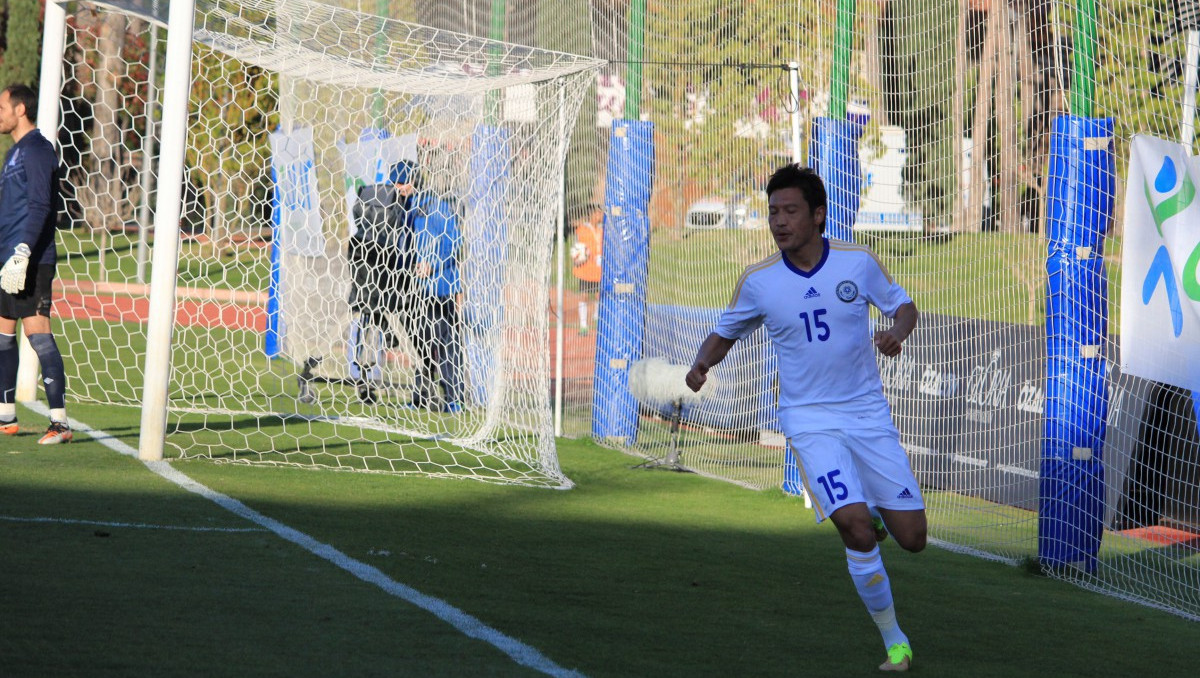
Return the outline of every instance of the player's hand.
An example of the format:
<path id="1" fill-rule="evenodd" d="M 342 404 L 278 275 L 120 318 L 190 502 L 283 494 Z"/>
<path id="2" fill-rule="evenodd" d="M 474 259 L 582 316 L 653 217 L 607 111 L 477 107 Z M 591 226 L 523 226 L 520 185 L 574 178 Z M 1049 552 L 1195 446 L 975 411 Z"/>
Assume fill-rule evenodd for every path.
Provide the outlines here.
<path id="1" fill-rule="evenodd" d="M 28 245 L 21 243 L 16 246 L 13 253 L 0 270 L 0 288 L 11 294 L 16 294 L 22 291 L 25 286 L 29 260 L 31 253 Z"/>
<path id="2" fill-rule="evenodd" d="M 414 268 L 414 273 L 417 277 L 424 278 L 429 278 L 432 274 L 432 265 L 428 262 L 423 261 L 417 263 Z"/>
<path id="3" fill-rule="evenodd" d="M 706 363 L 700 362 L 696 362 L 692 366 L 685 378 L 686 385 L 694 392 L 699 392 L 707 380 L 707 374 L 710 368 Z"/>
<path id="4" fill-rule="evenodd" d="M 874 335 L 874 343 L 878 350 L 884 355 L 888 357 L 894 357 L 900 354 L 902 349 L 902 342 L 889 330 L 879 330 Z"/>

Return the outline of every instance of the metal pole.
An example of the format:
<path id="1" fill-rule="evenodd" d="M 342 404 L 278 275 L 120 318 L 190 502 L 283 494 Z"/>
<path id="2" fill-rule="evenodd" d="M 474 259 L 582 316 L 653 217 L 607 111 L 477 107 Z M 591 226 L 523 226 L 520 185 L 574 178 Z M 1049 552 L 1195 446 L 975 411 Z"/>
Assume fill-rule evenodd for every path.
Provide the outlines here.
<path id="1" fill-rule="evenodd" d="M 1091 117 L 1094 100 L 1096 40 L 1097 42 L 1095 0 L 1077 0 L 1074 27 L 1074 57 L 1075 67 L 1070 95 L 1071 113 L 1081 117 Z"/>
<path id="2" fill-rule="evenodd" d="M 856 12 L 856 0 L 838 0 L 833 62 L 831 75 L 829 116 L 834 119 L 845 119 L 846 115 L 849 81 L 850 61 L 852 46 L 854 17 Z"/>
<path id="3" fill-rule="evenodd" d="M 387 123 L 385 115 L 386 107 L 386 101 L 383 88 L 379 87 L 375 92 L 372 105 L 372 118 L 374 127 L 379 130 L 385 130 Z M 381 30 L 375 37 L 375 54 L 378 61 L 386 54 L 388 46 L 387 41 L 382 33 L 383 22 L 381 22 Z M 390 9 L 388 0 L 377 0 L 376 12 L 379 17 L 390 17 Z"/>
<path id="4" fill-rule="evenodd" d="M 506 0 L 492 0 L 489 28 L 489 39 L 498 42 L 503 42 L 505 32 Z M 503 90 L 489 89 L 485 99 L 485 118 L 488 124 L 495 124 L 500 118 L 500 107 Z M 487 68 L 488 75 L 497 75 L 501 73 L 501 48 L 495 44 L 490 47 L 489 62 Z"/>
<path id="5" fill-rule="evenodd" d="M 167 404 L 171 365 L 170 358 L 175 309 L 176 278 L 178 270 L 179 230 L 184 176 L 188 102 L 191 86 L 192 39 L 194 24 L 194 0 L 176 0 L 170 3 L 162 119 L 162 138 L 159 167 L 159 189 L 157 193 L 154 223 L 156 237 L 153 249 L 145 367 L 145 379 L 139 445 L 139 458 L 146 461 L 162 460 L 165 440 Z"/>
<path id="6" fill-rule="evenodd" d="M 802 138 L 800 100 L 799 63 L 792 61 L 787 64 L 789 75 L 789 87 L 792 104 L 790 113 L 791 133 L 791 156 L 793 163 L 800 164 L 802 160 Z"/>
<path id="7" fill-rule="evenodd" d="M 1188 31 L 1187 40 L 1184 80 L 1184 92 L 1182 106 L 1181 142 L 1191 153 L 1195 135 L 1196 104 L 1198 79 L 1197 72 L 1200 67 L 1200 30 L 1193 29 Z"/>
<path id="8" fill-rule="evenodd" d="M 554 428 L 556 436 L 562 436 L 562 426 L 563 406 L 562 401 L 564 381 L 563 375 L 564 355 L 564 291 L 565 257 L 566 166 L 567 154 L 566 123 L 564 114 L 565 100 L 564 82 L 560 80 L 557 89 L 560 153 L 559 152 L 560 192 L 558 215 L 556 222 L 557 262 L 556 302 L 558 311 L 556 321 L 555 397 L 554 408 Z"/>
<path id="9" fill-rule="evenodd" d="M 642 92 L 644 29 L 646 6 L 646 0 L 633 0 L 630 9 L 630 33 L 628 37 L 627 60 L 627 79 L 624 117 L 628 120 L 640 120 L 641 91 Z"/>

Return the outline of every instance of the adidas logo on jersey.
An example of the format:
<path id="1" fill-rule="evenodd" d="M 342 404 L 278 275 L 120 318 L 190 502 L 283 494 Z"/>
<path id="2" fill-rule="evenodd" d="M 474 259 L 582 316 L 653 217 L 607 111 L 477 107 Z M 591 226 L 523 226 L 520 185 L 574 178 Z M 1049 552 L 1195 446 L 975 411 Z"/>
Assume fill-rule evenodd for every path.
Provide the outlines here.
<path id="1" fill-rule="evenodd" d="M 906 486 L 897 496 L 897 498 L 902 499 L 913 499 L 913 495 Z"/>
<path id="2" fill-rule="evenodd" d="M 814 287 L 810 287 L 806 293 L 803 298 L 806 299 L 810 299 L 820 297 L 819 293 Z"/>

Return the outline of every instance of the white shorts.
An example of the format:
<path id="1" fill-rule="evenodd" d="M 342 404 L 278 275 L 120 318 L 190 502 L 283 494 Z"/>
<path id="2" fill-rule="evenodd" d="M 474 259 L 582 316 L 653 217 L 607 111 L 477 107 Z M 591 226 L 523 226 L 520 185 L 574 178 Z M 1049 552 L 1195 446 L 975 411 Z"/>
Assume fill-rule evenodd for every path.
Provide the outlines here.
<path id="1" fill-rule="evenodd" d="M 813 504 L 818 524 L 843 505 L 865 502 L 869 505 L 894 510 L 924 510 L 923 498 L 905 452 L 894 429 L 875 428 L 851 431 L 833 430 L 801 433 L 789 439 L 789 448 L 796 457 L 802 482 Z"/>

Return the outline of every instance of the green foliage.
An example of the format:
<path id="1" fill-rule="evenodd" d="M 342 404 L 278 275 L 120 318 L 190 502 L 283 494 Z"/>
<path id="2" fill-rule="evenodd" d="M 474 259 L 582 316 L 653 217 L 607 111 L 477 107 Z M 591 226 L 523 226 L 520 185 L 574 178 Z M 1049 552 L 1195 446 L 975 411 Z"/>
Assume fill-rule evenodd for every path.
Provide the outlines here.
<path id="1" fill-rule="evenodd" d="M 766 11 L 760 5 L 708 0 L 684 3 L 651 3 L 646 18 L 646 58 L 674 63 L 647 63 L 643 74 L 647 94 L 642 105 L 655 122 L 661 159 L 683 171 L 682 179 L 710 190 L 759 185 L 772 167 L 772 160 L 763 154 L 780 151 L 769 141 L 733 133 L 739 125 L 754 115 L 758 106 L 780 103 L 787 92 L 787 76 L 782 66 L 794 59 L 795 35 L 805 35 L 803 28 L 797 28 L 789 11 Z"/>
<path id="2" fill-rule="evenodd" d="M 223 246 L 231 231 L 250 232 L 254 227 L 266 225 L 264 206 L 270 204 L 270 164 L 269 132 L 278 124 L 276 76 L 257 67 L 245 65 L 202 46 L 196 46 L 186 160 L 190 179 L 203 197 L 206 210 L 206 230 L 214 242 Z"/>
<path id="3" fill-rule="evenodd" d="M 6 32 L 5 33 L 6 48 L 0 61 L 0 88 L 16 83 L 37 87 L 40 62 L 40 46 L 42 15 L 41 2 L 37 0 L 7 0 Z"/>
<path id="4" fill-rule="evenodd" d="M 950 215 L 958 183 L 953 154 L 954 129 L 952 111 L 953 97 L 960 96 L 955 83 L 955 33 L 958 2 L 951 0 L 895 0 L 886 4 L 881 23 L 881 48 L 883 103 L 888 121 L 905 129 L 908 158 L 903 169 L 903 186 L 907 201 L 927 215 Z"/>
<path id="5" fill-rule="evenodd" d="M 1172 140 L 1179 139 L 1181 107 L 1184 96 L 1182 70 L 1185 59 L 1187 34 L 1177 29 L 1175 12 L 1160 5 L 1139 0 L 1118 0 L 1101 4 L 1103 11 L 1098 12 L 1096 28 L 1099 46 L 1097 53 L 1094 117 L 1113 117 L 1117 144 L 1116 158 L 1128 157 L 1127 146 L 1133 134 L 1151 134 Z M 1064 5 L 1062 9 L 1068 28 L 1074 23 L 1074 6 Z M 1193 143 L 1193 153 L 1200 149 L 1200 139 Z"/>
<path id="6" fill-rule="evenodd" d="M 42 12 L 39 0 L 8 0 L 5 21 L 5 37 L 6 47 L 0 54 L 0 89 L 12 84 L 25 84 L 37 89 L 40 64 L 40 45 Z M 3 135 L 0 139 L 0 156 L 12 146 L 11 136 Z"/>

